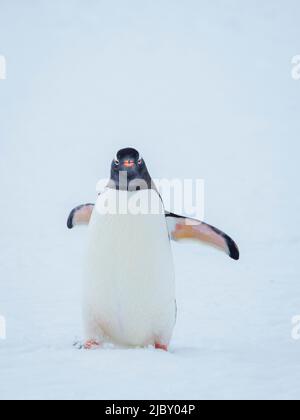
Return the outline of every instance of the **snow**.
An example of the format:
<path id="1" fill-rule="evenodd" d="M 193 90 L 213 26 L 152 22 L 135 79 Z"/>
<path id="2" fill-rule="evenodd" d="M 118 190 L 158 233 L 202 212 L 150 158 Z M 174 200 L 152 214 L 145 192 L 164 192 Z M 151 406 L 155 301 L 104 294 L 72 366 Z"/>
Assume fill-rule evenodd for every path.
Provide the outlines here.
<path id="1" fill-rule="evenodd" d="M 0 80 L 0 189 L 1 193 L 0 278 L 0 314 L 6 318 L 7 340 L 0 340 L 0 399 L 263 399 L 300 399 L 300 342 L 291 338 L 292 318 L 300 314 L 299 256 L 300 248 L 298 179 L 300 82 L 292 79 L 291 59 L 299 53 L 299 2 L 234 0 L 203 2 L 117 0 L 113 2 L 45 1 L 0 0 L 0 54 L 6 57 L 8 80 Z M 91 352 L 79 351 L 71 345 L 81 337 L 81 274 L 86 235 L 84 228 L 69 232 L 65 226 L 68 213 L 75 205 L 94 201 L 97 180 L 108 175 L 109 163 L 118 149 L 128 145 L 135 146 L 141 151 L 154 178 L 201 178 L 205 179 L 205 220 L 232 235 L 240 246 L 242 259 L 237 263 L 217 251 L 188 244 L 173 245 L 177 276 L 178 320 L 169 355 L 153 349 L 135 350 L 109 348 Z"/>

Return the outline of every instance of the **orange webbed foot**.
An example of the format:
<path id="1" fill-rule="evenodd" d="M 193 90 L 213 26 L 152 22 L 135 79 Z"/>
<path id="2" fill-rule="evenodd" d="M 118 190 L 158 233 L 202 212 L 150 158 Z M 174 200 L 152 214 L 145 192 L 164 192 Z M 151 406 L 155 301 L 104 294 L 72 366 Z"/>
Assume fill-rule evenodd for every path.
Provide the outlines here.
<path id="1" fill-rule="evenodd" d="M 93 350 L 99 348 L 101 345 L 98 341 L 94 340 L 89 340 L 85 342 L 83 347 L 84 347 L 85 350 Z"/>
<path id="2" fill-rule="evenodd" d="M 168 347 L 169 346 L 158 343 L 156 343 L 155 345 L 155 349 L 162 350 L 166 352 L 168 352 Z"/>

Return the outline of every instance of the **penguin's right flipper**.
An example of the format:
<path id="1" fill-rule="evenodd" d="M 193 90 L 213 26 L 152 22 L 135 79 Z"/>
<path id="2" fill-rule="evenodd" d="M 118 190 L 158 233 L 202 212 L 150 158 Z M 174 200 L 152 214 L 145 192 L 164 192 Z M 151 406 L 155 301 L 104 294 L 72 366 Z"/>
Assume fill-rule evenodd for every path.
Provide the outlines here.
<path id="1" fill-rule="evenodd" d="M 79 225 L 88 225 L 94 208 L 94 204 L 87 204 L 76 207 L 72 210 L 68 218 L 67 225 L 69 229 L 71 229 Z"/>

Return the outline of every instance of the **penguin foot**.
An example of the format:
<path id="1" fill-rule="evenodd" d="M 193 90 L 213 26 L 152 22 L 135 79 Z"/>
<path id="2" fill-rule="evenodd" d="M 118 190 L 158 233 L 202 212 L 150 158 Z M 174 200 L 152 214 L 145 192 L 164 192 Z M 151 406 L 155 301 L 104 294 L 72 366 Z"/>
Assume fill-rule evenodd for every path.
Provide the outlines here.
<path id="1" fill-rule="evenodd" d="M 155 345 L 155 349 L 162 350 L 168 352 L 168 346 L 166 345 L 161 344 L 157 343 Z"/>
<path id="2" fill-rule="evenodd" d="M 83 348 L 86 350 L 93 350 L 98 348 L 102 345 L 100 343 L 95 340 L 89 340 L 84 343 Z"/>

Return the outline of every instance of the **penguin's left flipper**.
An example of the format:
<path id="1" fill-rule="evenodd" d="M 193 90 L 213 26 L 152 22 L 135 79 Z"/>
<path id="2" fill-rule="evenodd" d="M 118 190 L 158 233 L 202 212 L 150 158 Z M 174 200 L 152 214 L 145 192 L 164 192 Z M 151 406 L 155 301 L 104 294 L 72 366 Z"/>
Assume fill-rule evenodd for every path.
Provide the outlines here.
<path id="1" fill-rule="evenodd" d="M 217 248 L 223 251 L 233 259 L 238 261 L 240 257 L 239 250 L 235 242 L 226 234 L 218 229 L 203 222 L 170 213 L 166 213 L 166 218 L 169 232 L 171 239 L 175 241 L 188 240 L 195 240 Z"/>
<path id="2" fill-rule="evenodd" d="M 68 218 L 67 225 L 69 229 L 73 229 L 75 226 L 82 225 L 88 225 L 90 221 L 91 216 L 94 209 L 94 204 L 85 204 L 77 207 L 72 210 Z"/>

